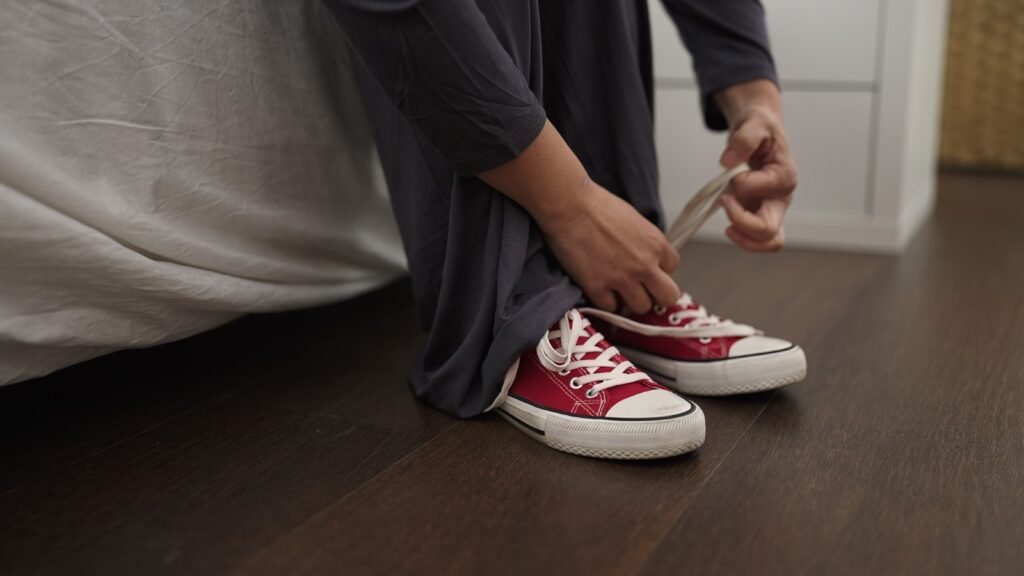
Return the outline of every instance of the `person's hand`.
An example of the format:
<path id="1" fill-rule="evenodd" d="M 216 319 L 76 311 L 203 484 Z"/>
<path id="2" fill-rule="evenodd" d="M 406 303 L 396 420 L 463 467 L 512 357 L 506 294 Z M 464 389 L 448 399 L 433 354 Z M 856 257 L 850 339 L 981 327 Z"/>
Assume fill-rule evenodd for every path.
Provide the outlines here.
<path id="1" fill-rule="evenodd" d="M 667 307 L 675 303 L 682 293 L 670 275 L 678 267 L 679 257 L 660 230 L 641 215 L 630 205 L 604 188 L 587 179 L 579 209 L 549 225 L 539 222 L 557 259 L 595 306 L 610 311 L 617 311 L 620 301 L 635 313 L 646 313 L 655 304 Z"/>
<path id="2" fill-rule="evenodd" d="M 783 221 L 797 183 L 797 171 L 782 124 L 778 90 L 771 82 L 761 80 L 732 87 L 719 94 L 717 98 L 730 123 L 731 129 L 728 144 L 719 161 L 724 167 L 731 168 L 743 162 L 748 162 L 753 170 L 739 175 L 731 181 L 729 192 L 722 197 L 721 202 L 732 225 L 725 232 L 734 243 L 749 251 L 758 252 L 776 251 L 782 248 L 785 239 Z"/>
<path id="3" fill-rule="evenodd" d="M 590 180 L 582 164 L 550 123 L 546 123 L 538 137 L 516 158 L 496 168 L 480 174 L 480 178 L 517 202 L 529 212 L 545 235 L 556 258 L 593 304 L 608 311 L 617 311 L 620 301 L 637 313 L 646 313 L 655 303 L 667 307 L 675 303 L 682 293 L 669 274 L 678 266 L 679 257 L 661 231 L 620 198 Z"/>

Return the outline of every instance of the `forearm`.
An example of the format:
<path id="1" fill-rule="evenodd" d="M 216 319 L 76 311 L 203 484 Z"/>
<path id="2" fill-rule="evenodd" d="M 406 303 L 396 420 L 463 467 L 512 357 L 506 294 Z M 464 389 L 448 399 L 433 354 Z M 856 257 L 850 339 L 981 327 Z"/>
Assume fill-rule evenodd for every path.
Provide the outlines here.
<path id="1" fill-rule="evenodd" d="M 536 139 L 516 158 L 498 167 L 478 175 L 483 181 L 514 200 L 526 209 L 543 228 L 549 222 L 553 222 L 571 213 L 586 201 L 588 175 L 582 164 L 552 124 L 547 122 Z"/>

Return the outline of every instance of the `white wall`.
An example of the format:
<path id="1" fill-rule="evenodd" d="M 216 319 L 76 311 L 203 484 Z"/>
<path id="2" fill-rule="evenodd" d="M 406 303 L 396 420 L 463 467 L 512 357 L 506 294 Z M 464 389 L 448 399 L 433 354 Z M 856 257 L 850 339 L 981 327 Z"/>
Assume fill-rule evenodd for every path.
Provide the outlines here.
<path id="1" fill-rule="evenodd" d="M 791 245 L 893 251 L 901 249 L 926 216 L 932 203 L 946 2 L 942 0 L 763 0 L 784 94 L 784 114 L 801 175 L 801 184 L 787 222 L 787 237 Z M 651 3 L 655 48 L 657 138 L 663 197 L 669 220 L 701 185 L 718 172 L 717 159 L 724 146 L 724 134 L 711 134 L 703 128 L 690 61 L 669 18 L 657 1 Z M 705 238 L 722 238 L 725 221 L 719 214 L 698 234 Z"/>

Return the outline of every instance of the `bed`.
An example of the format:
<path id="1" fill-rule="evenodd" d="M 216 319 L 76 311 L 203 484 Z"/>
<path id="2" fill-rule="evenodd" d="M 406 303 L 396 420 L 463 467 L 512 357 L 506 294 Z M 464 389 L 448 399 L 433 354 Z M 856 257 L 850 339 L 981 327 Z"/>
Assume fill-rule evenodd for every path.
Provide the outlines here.
<path id="1" fill-rule="evenodd" d="M 310 307 L 353 297 L 403 274 L 405 263 L 371 136 L 349 74 L 351 64 L 338 30 L 318 0 L 284 2 L 233 0 L 211 3 L 198 0 L 63 0 L 0 3 L 0 385 L 29 379 L 114 350 L 156 345 L 208 330 L 245 314 Z"/>

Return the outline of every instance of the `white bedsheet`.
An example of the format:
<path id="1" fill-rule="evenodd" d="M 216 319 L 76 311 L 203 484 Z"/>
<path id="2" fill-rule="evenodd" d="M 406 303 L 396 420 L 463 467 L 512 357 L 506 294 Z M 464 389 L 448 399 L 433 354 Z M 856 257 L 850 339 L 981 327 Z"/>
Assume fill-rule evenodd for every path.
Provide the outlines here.
<path id="1" fill-rule="evenodd" d="M 375 287 L 402 273 L 404 259 L 361 103 L 349 79 L 343 41 L 319 1 L 66 0 L 0 3 L 0 385 L 41 375 L 78 361 L 122 348 L 154 345 L 207 330 L 245 313 L 283 310 L 337 301 Z"/>

